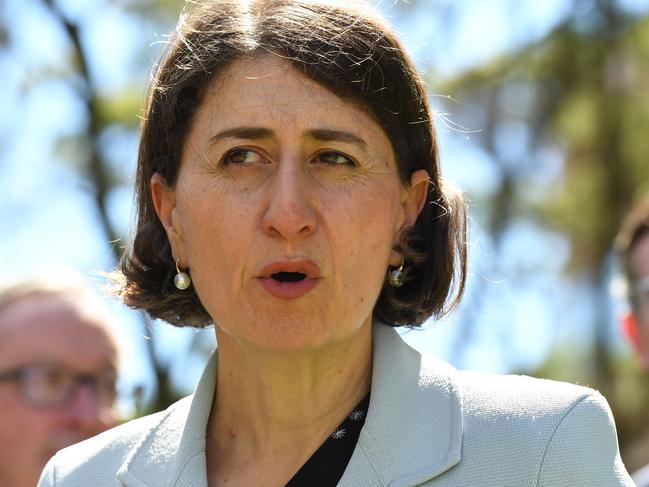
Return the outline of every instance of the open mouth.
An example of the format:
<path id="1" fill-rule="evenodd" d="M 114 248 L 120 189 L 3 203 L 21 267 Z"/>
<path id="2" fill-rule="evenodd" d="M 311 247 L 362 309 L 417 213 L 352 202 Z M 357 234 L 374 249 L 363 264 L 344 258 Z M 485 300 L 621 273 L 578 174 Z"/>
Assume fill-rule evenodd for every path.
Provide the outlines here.
<path id="1" fill-rule="evenodd" d="M 322 281 L 322 278 L 319 267 L 312 261 L 305 259 L 292 259 L 272 262 L 261 269 L 258 276 L 261 286 L 271 295 L 277 298 L 288 300 L 298 299 L 308 293 Z"/>
<path id="2" fill-rule="evenodd" d="M 278 282 L 285 283 L 298 282 L 303 280 L 307 277 L 306 274 L 299 272 L 286 272 L 282 271 L 282 272 L 273 273 L 271 276 L 272 279 Z"/>

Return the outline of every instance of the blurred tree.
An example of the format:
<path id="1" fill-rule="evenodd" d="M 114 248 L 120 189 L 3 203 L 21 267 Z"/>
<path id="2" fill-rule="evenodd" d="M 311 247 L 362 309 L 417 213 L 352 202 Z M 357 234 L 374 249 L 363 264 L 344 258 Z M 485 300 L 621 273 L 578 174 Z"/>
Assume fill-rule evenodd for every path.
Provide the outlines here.
<path id="1" fill-rule="evenodd" d="M 649 189 L 649 92 L 646 88 L 649 77 L 649 18 L 633 16 L 614 0 L 575 1 L 570 14 L 551 32 L 539 41 L 464 73 L 444 84 L 433 81 L 435 90 L 450 94 L 468 106 L 482 106 L 487 112 L 480 133 L 473 137 L 491 156 L 500 175 L 497 187 L 481 205 L 486 213 L 487 227 L 494 241 L 493 266 L 509 258 L 497 251 L 502 235 L 515 220 L 528 219 L 567 235 L 573 248 L 566 273 L 591 292 L 593 339 L 555 352 L 535 374 L 591 384 L 606 395 L 616 416 L 623 448 L 647 432 L 649 395 L 646 378 L 629 372 L 629 363 L 617 359 L 611 345 L 609 283 L 611 279 L 611 246 L 621 220 L 633 201 Z M 552 150 L 560 150 L 563 162 L 562 170 L 556 172 L 546 155 Z M 461 324 L 460 342 L 464 344 L 474 322 L 468 313 Z M 472 113 L 459 111 L 459 123 L 471 127 Z M 631 460 L 635 466 L 649 458 Z M 512 150 L 519 144 L 524 144 L 524 151 Z M 471 298 L 479 302 L 480 290 Z"/>
<path id="2" fill-rule="evenodd" d="M 65 10 L 64 5 L 56 0 L 40 0 L 49 13 L 52 22 L 58 25 L 66 35 L 69 47 L 61 55 L 61 66 L 43 78 L 55 76 L 70 86 L 82 104 L 86 122 L 78 133 L 60 138 L 58 146 L 65 159 L 75 166 L 88 184 L 86 186 L 92 194 L 97 216 L 106 237 L 111 243 L 115 263 L 119 260 L 125 246 L 119 243 L 124 237 L 116 228 L 108 207 L 109 194 L 119 188 L 130 185 L 129 176 L 124 167 L 111 164 L 105 139 L 113 130 L 136 133 L 138 128 L 138 118 L 143 102 L 141 94 L 145 84 L 144 75 L 131 81 L 135 85 L 127 85 L 114 92 L 108 92 L 102 88 L 93 75 L 96 58 L 90 47 L 83 16 Z M 170 372 L 170 363 L 163 360 L 157 352 L 155 336 L 147 317 L 142 313 L 144 343 L 156 381 L 153 397 L 143 410 L 136 414 L 163 409 L 183 395 L 174 387 Z M 122 14 L 130 16 L 140 25 L 148 25 L 152 31 L 169 29 L 183 5 L 179 0 L 142 1 L 130 0 L 113 6 L 122 8 Z M 146 43 L 133 48 L 143 50 Z M 138 52 L 131 52 L 131 56 L 138 57 Z M 8 42 L 6 48 L 12 48 Z"/>
<path id="3" fill-rule="evenodd" d="M 82 163 L 83 171 L 91 184 L 100 222 L 106 236 L 113 244 L 112 249 L 117 263 L 125 247 L 117 244 L 122 238 L 112 224 L 107 205 L 109 191 L 117 185 L 126 183 L 118 178 L 102 151 L 102 134 L 116 125 L 132 130 L 136 127 L 136 115 L 140 111 L 142 99 L 132 96 L 133 92 L 139 92 L 140 88 L 127 87 L 119 92 L 111 94 L 103 94 L 93 79 L 90 66 L 92 59 L 81 33 L 83 26 L 69 17 L 60 9 L 55 0 L 42 0 L 51 12 L 54 20 L 61 24 L 68 36 L 71 46 L 72 66 L 76 69 L 70 73 L 70 80 L 81 79 L 81 83 L 74 82 L 79 97 L 84 102 L 88 122 L 83 132 L 76 135 L 77 143 L 89 148 Z M 145 342 L 149 360 L 154 372 L 156 387 L 153 398 L 147 406 L 148 411 L 156 411 L 164 409 L 183 395 L 173 387 L 170 374 L 170 364 L 162 360 L 156 352 L 155 340 L 148 317 L 145 313 L 141 313 L 142 321 L 145 328 Z M 143 0 L 139 2 L 130 0 L 122 5 L 126 14 L 139 16 L 138 22 L 148 22 L 157 21 L 170 25 L 182 6 L 181 1 L 157 1 Z"/>

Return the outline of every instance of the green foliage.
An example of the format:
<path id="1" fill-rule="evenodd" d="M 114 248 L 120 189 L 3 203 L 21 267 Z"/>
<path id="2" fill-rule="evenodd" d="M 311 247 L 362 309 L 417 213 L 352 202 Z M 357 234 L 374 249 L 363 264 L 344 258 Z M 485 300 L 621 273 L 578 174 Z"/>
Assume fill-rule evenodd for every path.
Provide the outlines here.
<path id="1" fill-rule="evenodd" d="M 115 124 L 128 129 L 134 129 L 138 127 L 140 122 L 139 115 L 145 100 L 144 95 L 144 90 L 139 82 L 125 87 L 118 91 L 110 93 L 102 94 L 97 98 L 96 105 L 97 119 L 101 127 L 107 127 Z"/>
<path id="2" fill-rule="evenodd" d="M 560 231 L 570 239 L 572 251 L 566 273 L 591 276 L 587 284 L 600 307 L 591 326 L 594 339 L 559 346 L 533 375 L 584 383 L 604 390 L 616 416 L 622 446 L 631 452 L 631 445 L 648 432 L 649 379 L 633 366 L 629 356 L 619 357 L 610 347 L 606 300 L 607 260 L 621 221 L 633 202 L 649 190 L 649 89 L 649 18 L 634 18 L 620 12 L 613 2 L 598 2 L 587 19 L 569 16 L 547 37 L 508 56 L 502 57 L 449 81 L 441 90 L 456 98 L 482 104 L 488 111 L 481 144 L 494 159 L 504 181 L 489 197 L 488 206 L 492 219 L 501 223 L 488 225 L 495 242 L 508 227 L 503 208 L 514 208 L 519 217 L 532 219 L 549 228 Z M 521 120 L 521 112 L 513 114 L 503 94 L 522 83 L 532 86 L 532 110 L 522 114 L 522 120 L 532 133 L 529 159 L 544 163 L 533 155 L 544 147 L 560 147 L 563 158 L 562 170 L 552 183 L 533 197 L 520 190 L 512 191 L 511 184 L 520 187 L 539 167 L 519 160 L 512 166 L 501 159 L 493 134 L 508 123 Z M 632 468 L 649 458 L 630 454 Z"/>
<path id="3" fill-rule="evenodd" d="M 65 84 L 70 97 L 70 110 L 81 121 L 79 129 L 70 133 L 70 128 L 62 124 L 61 131 L 55 135 L 54 154 L 78 175 L 83 181 L 82 185 L 94 199 L 96 213 L 106 240 L 113 242 L 124 239 L 110 214 L 108 201 L 113 192 L 125 184 L 133 169 L 120 160 L 123 154 L 111 153 L 113 142 L 130 143 L 129 135 L 135 137 L 139 128 L 141 111 L 145 98 L 145 86 L 151 63 L 149 45 L 157 32 L 168 33 L 173 27 L 178 14 L 185 4 L 177 0 L 122 0 L 93 6 L 121 11 L 123 23 L 133 23 L 152 34 L 140 44 L 136 44 L 122 56 L 136 62 L 128 80 L 107 90 L 95 77 L 96 68 L 103 61 L 95 56 L 96 52 L 91 45 L 91 36 L 85 35 L 92 20 L 82 14 L 63 8 L 63 3 L 55 0 L 25 0 L 34 3 L 22 10 L 28 12 L 30 8 L 43 8 L 45 22 L 49 22 L 48 28 L 61 34 L 63 39 L 44 60 L 35 55 L 21 82 L 21 90 L 25 95 L 52 82 Z M 153 337 L 143 318 L 143 324 L 146 349 L 156 380 L 156 389 L 150 404 L 143 405 L 138 414 L 164 409 L 181 396 L 171 381 L 169 368 L 158 355 Z M 0 7 L 0 47 L 16 58 L 21 47 L 13 43 L 4 9 Z M 112 245 L 114 263 L 120 256 L 122 245 Z"/>

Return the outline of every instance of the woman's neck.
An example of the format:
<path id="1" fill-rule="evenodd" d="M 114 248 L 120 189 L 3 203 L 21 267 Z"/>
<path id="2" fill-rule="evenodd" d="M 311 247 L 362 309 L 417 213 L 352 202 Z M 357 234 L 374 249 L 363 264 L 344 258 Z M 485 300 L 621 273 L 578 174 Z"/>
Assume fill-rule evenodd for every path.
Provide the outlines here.
<path id="1" fill-rule="evenodd" d="M 285 484 L 369 391 L 372 367 L 371 322 L 367 322 L 358 332 L 344 340 L 315 349 L 280 353 L 249 348 L 224 336 L 219 336 L 217 392 L 207 428 L 207 460 L 210 485 L 221 485 L 226 478 L 229 485 L 254 485 L 256 480 L 263 479 L 259 485 L 273 485 L 273 477 L 279 486 Z"/>

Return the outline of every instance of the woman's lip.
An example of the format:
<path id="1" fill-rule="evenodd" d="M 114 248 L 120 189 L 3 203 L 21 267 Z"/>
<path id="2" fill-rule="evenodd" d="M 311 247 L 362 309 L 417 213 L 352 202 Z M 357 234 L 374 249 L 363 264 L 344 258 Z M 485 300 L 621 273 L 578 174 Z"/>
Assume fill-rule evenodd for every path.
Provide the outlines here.
<path id="1" fill-rule="evenodd" d="M 319 279 L 321 276 L 319 267 L 312 261 L 305 259 L 301 259 L 297 260 L 289 260 L 273 262 L 263 267 L 259 274 L 259 278 L 270 278 L 275 274 L 282 272 L 295 273 L 301 273 L 306 275 L 307 279 Z"/>
<path id="2" fill-rule="evenodd" d="M 321 272 L 319 267 L 313 261 L 306 259 L 293 259 L 273 262 L 263 267 L 258 276 L 258 278 L 262 286 L 268 293 L 277 298 L 290 300 L 299 298 L 305 295 L 313 289 L 321 281 Z M 271 276 L 281 272 L 296 273 L 305 274 L 304 278 L 298 281 L 278 281 Z"/>
<path id="3" fill-rule="evenodd" d="M 320 282 L 320 278 L 313 278 L 307 277 L 299 281 L 289 282 L 281 282 L 270 277 L 261 277 L 259 279 L 263 288 L 270 294 L 275 297 L 282 299 L 290 300 L 299 298 L 305 295 L 309 292 Z"/>

